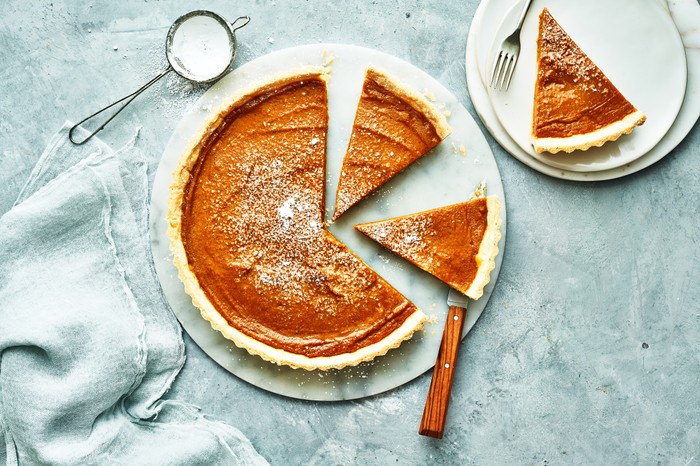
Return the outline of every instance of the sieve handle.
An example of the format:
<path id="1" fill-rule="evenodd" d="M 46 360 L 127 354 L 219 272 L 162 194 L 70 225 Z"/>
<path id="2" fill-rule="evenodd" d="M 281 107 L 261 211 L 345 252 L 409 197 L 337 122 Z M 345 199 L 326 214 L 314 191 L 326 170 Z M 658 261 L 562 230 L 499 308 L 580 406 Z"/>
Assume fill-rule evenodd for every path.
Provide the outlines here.
<path id="1" fill-rule="evenodd" d="M 237 18 L 229 25 L 232 32 L 235 33 L 235 31 L 244 27 L 250 22 L 251 18 L 248 16 L 241 16 Z M 238 20 L 243 20 L 243 23 L 237 26 L 235 25 L 240 21 Z"/>
<path id="2" fill-rule="evenodd" d="M 139 95 L 164 76 L 168 73 L 173 70 L 172 67 L 168 67 L 167 69 L 152 79 L 140 88 L 128 95 L 110 104 L 87 117 L 70 128 L 69 133 L 69 138 L 72 143 L 77 145 L 81 145 L 88 141 L 100 131 L 126 107 L 130 103 Z M 92 132 L 85 138 L 81 140 L 76 140 L 74 136 L 74 130 L 82 124 L 122 102 L 124 102 L 122 106 L 108 119 Z"/>

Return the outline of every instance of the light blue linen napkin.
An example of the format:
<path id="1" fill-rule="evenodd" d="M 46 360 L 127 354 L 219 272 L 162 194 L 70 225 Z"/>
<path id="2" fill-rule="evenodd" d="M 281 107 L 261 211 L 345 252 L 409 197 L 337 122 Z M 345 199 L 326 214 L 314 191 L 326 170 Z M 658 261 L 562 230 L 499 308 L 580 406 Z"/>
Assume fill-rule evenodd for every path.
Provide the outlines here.
<path id="1" fill-rule="evenodd" d="M 0 464 L 126 464 L 163 465 L 267 464 L 240 431 L 228 425 L 204 418 L 197 408 L 183 402 L 160 400 L 185 362 L 182 332 L 163 296 L 152 265 L 148 236 L 148 195 L 147 166 L 134 141 L 116 153 L 95 137 L 84 146 L 74 146 L 67 139 L 68 123 L 51 140 L 12 209 L 0 218 Z"/>

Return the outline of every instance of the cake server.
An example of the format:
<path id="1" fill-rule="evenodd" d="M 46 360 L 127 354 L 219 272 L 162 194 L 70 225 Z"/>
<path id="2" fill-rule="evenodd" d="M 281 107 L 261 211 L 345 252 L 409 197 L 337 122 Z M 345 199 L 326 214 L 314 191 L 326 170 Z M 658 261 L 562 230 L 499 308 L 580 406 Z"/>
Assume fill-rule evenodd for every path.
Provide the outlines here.
<path id="1" fill-rule="evenodd" d="M 449 308 L 441 342 L 419 430 L 419 434 L 431 437 L 441 439 L 443 435 L 446 418 L 454 376 L 454 370 L 456 365 L 464 324 L 467 314 L 468 298 L 450 287 L 447 300 Z"/>

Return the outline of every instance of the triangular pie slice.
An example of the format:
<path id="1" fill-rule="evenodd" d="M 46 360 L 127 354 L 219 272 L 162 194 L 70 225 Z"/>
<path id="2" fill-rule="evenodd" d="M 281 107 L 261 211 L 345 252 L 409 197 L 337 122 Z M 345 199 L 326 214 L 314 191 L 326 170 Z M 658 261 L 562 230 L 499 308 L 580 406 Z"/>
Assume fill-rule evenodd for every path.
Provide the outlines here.
<path id="1" fill-rule="evenodd" d="M 473 200 L 386 220 L 356 225 L 355 228 L 383 246 L 471 298 L 478 299 L 483 293 L 483 289 L 490 279 L 490 272 L 494 269 L 501 232 L 500 202 L 497 196 L 478 197 Z"/>
<path id="2" fill-rule="evenodd" d="M 578 149 L 583 150 L 615 140 L 622 135 L 630 133 L 635 127 L 644 123 L 646 116 L 628 101 L 597 66 L 577 45 L 545 8 L 540 15 L 539 32 L 537 43 L 537 75 L 535 89 L 532 134 L 532 143 L 536 152 L 556 153 L 560 151 L 571 152 Z"/>
<path id="3" fill-rule="evenodd" d="M 426 315 L 378 275 L 326 230 L 324 223 L 325 170 L 328 115 L 326 76 L 321 68 L 299 70 L 243 92 L 209 121 L 180 159 L 171 188 L 168 215 L 171 251 L 185 289 L 204 318 L 235 344 L 271 362 L 309 370 L 339 368 L 370 360 L 401 344 L 423 325 Z"/>
<path id="4" fill-rule="evenodd" d="M 450 134 L 451 130 L 442 114 L 425 98 L 399 84 L 385 74 L 373 68 L 369 68 L 366 74 L 347 149 L 343 162 L 336 194 L 336 200 L 333 222 L 347 210 L 432 149 Z"/>

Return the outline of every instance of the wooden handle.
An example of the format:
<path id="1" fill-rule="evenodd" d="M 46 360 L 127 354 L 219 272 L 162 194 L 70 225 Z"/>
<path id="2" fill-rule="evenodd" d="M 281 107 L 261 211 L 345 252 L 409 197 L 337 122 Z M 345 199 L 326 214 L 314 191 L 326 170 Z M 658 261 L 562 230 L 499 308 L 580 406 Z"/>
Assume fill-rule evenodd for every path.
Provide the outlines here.
<path id="1" fill-rule="evenodd" d="M 420 426 L 419 434 L 441 439 L 443 434 L 457 358 L 461 340 L 461 336 L 466 316 L 466 309 L 455 306 L 450 306 L 439 351 Z"/>

